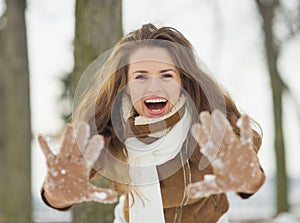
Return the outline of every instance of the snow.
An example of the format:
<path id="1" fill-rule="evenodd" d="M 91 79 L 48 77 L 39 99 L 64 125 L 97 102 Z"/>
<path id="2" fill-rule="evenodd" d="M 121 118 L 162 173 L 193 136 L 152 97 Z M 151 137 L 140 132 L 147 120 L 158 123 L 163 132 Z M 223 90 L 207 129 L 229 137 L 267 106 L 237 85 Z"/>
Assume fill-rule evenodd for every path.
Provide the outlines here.
<path id="1" fill-rule="evenodd" d="M 283 213 L 279 215 L 271 222 L 282 223 L 293 223 L 300 222 L 300 221 L 299 217 L 297 220 L 297 218 L 294 214 L 290 213 Z"/>
<path id="2" fill-rule="evenodd" d="M 214 166 L 215 166 L 220 169 L 222 169 L 224 165 L 221 159 L 215 159 L 213 162 Z"/>
<path id="3" fill-rule="evenodd" d="M 107 198 L 107 194 L 103 192 L 95 192 L 93 193 L 95 197 L 101 200 L 103 200 Z"/>
<path id="4" fill-rule="evenodd" d="M 51 168 L 50 167 L 49 171 L 53 177 L 57 177 L 58 176 L 58 172 Z"/>
<path id="5" fill-rule="evenodd" d="M 281 213 L 276 217 L 272 219 L 257 219 L 253 218 L 245 219 L 233 219 L 231 218 L 229 222 L 232 223 L 300 223 L 300 219 L 298 215 L 298 218 L 295 214 L 291 213 Z"/>
<path id="6" fill-rule="evenodd" d="M 206 182 L 210 182 L 214 180 L 215 180 L 215 175 L 210 174 L 206 174 L 205 176 L 204 174 L 204 179 Z"/>

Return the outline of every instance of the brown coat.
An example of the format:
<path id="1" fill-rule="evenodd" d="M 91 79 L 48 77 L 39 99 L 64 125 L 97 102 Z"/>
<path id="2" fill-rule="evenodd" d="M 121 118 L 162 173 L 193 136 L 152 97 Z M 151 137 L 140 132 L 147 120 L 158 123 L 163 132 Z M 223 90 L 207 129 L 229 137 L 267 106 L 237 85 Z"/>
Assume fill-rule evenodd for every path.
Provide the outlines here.
<path id="1" fill-rule="evenodd" d="M 220 194 L 198 199 L 189 199 L 185 196 L 184 191 L 188 183 L 190 183 L 186 176 L 190 174 L 191 182 L 195 182 L 203 180 L 205 174 L 212 174 L 212 168 L 210 165 L 206 168 L 202 170 L 199 169 L 199 164 L 202 157 L 198 146 L 190 135 L 190 140 L 193 140 L 194 149 L 190 150 L 192 154 L 187 161 L 182 162 L 182 156 L 184 155 L 182 151 L 172 160 L 158 167 L 158 174 L 171 170 L 180 163 L 183 163 L 180 169 L 168 177 L 160 181 L 160 185 L 164 210 L 165 223 L 173 223 L 175 216 L 181 215 L 181 220 L 176 221 L 182 223 L 215 223 L 228 210 L 229 206 L 227 198 L 225 194 Z M 124 210 L 126 219 L 129 223 L 128 197 L 125 201 Z"/>
<path id="2" fill-rule="evenodd" d="M 160 179 L 160 186 L 164 211 L 165 222 L 168 223 L 174 222 L 179 223 L 216 223 L 221 216 L 228 210 L 229 206 L 226 194 L 218 194 L 203 198 L 197 199 L 189 199 L 184 193 L 186 186 L 190 183 L 201 181 L 204 179 L 204 175 L 213 173 L 212 167 L 207 163 L 203 162 L 204 158 L 200 151 L 198 144 L 190 134 L 184 144 L 182 149 L 176 157 L 168 162 L 157 167 L 157 169 Z M 109 155 L 99 157 L 99 168 L 96 170 L 100 170 L 106 166 L 114 167 L 110 162 Z M 125 217 L 128 222 L 129 217 L 128 200 L 128 196 L 124 205 L 124 211 Z M 114 174 L 113 170 L 120 175 L 120 169 L 109 168 L 110 174 Z M 244 198 L 251 196 L 251 194 L 239 193 L 237 194 Z M 45 203 L 49 205 L 43 194 L 44 191 L 42 189 L 42 197 Z M 110 138 L 105 136 L 106 144 L 109 144 Z M 115 157 L 120 157 L 120 154 L 114 154 Z M 102 154 L 108 154 L 105 149 Z M 148 133 L 143 130 L 142 134 Z M 120 153 L 121 150 L 114 150 Z M 259 148 L 254 148 L 256 152 Z M 123 177 L 128 178 L 128 175 Z M 200 168 L 204 166 L 207 168 Z M 181 117 L 177 118 L 178 121 Z M 171 124 L 174 124 L 173 120 Z M 146 140 L 147 138 L 142 139 Z M 68 209 L 69 207 L 64 208 Z"/>

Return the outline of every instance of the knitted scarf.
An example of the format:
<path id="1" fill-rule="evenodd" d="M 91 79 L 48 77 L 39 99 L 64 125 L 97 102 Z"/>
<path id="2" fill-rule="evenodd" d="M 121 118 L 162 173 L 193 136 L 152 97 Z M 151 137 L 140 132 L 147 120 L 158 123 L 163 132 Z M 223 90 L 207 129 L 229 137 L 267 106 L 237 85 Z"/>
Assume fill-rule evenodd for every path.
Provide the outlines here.
<path id="1" fill-rule="evenodd" d="M 163 207 L 160 188 L 159 179 L 156 167 L 174 158 L 180 151 L 189 131 L 191 124 L 191 117 L 190 112 L 186 109 L 184 96 L 181 96 L 179 100 L 174 106 L 171 112 L 163 116 L 159 117 L 149 118 L 141 116 L 133 117 L 131 111 L 127 109 L 133 107 L 128 105 L 128 98 L 123 100 L 122 104 L 123 116 L 126 120 L 126 138 L 125 143 L 128 154 L 129 171 L 131 182 L 131 190 L 134 191 L 133 196 L 129 196 L 129 207 L 130 223 L 148 223 L 157 222 L 164 223 Z"/>

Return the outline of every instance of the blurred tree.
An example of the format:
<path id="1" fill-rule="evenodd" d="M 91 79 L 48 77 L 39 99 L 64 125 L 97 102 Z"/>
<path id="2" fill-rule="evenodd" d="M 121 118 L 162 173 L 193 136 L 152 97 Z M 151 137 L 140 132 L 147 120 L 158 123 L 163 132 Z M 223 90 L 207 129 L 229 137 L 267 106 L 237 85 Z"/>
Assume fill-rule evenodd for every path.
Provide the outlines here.
<path id="1" fill-rule="evenodd" d="M 32 222 L 31 215 L 32 211 L 31 202 L 31 180 L 30 159 L 31 137 L 30 112 L 29 89 L 29 76 L 25 18 L 26 0 L 10 0 L 4 2 L 6 5 L 6 10 L 0 18 L 0 222 Z"/>
<path id="2" fill-rule="evenodd" d="M 93 60 L 110 48 L 122 37 L 122 0 L 76 0 L 75 23 L 75 27 L 74 70 L 69 74 L 64 77 L 63 82 L 66 90 L 64 92 L 62 96 L 63 99 L 67 99 L 70 104 L 72 102 L 76 87 L 80 78 L 84 71 Z M 73 222 L 78 223 L 107 223 L 113 221 L 113 215 L 114 205 L 91 203 L 84 203 L 75 206 L 73 209 Z M 70 111 L 67 112 L 65 119 L 70 116 Z M 104 179 L 103 178 L 101 184 L 105 184 Z"/>
<path id="3" fill-rule="evenodd" d="M 256 0 L 256 4 L 259 10 L 260 16 L 262 20 L 262 24 L 264 37 L 264 48 L 266 55 L 267 66 L 272 90 L 273 99 L 275 142 L 275 148 L 277 172 L 276 176 L 277 186 L 277 213 L 285 212 L 289 211 L 288 190 L 288 180 L 286 168 L 284 136 L 283 129 L 283 96 L 285 92 L 290 92 L 290 90 L 283 80 L 278 67 L 278 60 L 280 56 L 280 53 L 285 43 L 299 32 L 300 28 L 300 16 L 299 12 L 300 6 L 300 1 L 298 1 L 298 6 L 293 10 L 291 10 L 286 7 L 278 0 Z M 276 33 L 275 24 L 284 27 L 285 32 Z"/>

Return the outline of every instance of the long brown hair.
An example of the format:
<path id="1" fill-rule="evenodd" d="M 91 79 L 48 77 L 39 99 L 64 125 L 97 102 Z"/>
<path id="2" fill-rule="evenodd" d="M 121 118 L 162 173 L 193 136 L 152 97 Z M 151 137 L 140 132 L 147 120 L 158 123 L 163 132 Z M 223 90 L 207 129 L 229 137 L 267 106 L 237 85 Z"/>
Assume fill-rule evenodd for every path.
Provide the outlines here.
<path id="1" fill-rule="evenodd" d="M 102 68 L 100 72 L 101 83 L 96 83 L 94 88 L 88 90 L 73 115 L 73 121 L 75 124 L 81 121 L 87 121 L 92 127 L 92 134 L 102 134 L 105 138 L 105 145 L 111 155 L 126 163 L 127 156 L 124 144 L 118 137 L 113 127 L 112 120 L 112 115 L 113 103 L 122 92 L 127 84 L 127 74 L 130 54 L 138 48 L 143 46 L 156 47 L 163 47 L 168 50 L 180 74 L 183 89 L 187 92 L 194 104 L 198 114 L 203 111 L 207 111 L 211 112 L 215 109 L 218 109 L 225 113 L 236 134 L 239 135 L 240 131 L 236 124 L 241 115 L 234 102 L 229 95 L 224 89 L 220 88 L 216 81 L 199 67 L 199 62 L 190 43 L 180 32 L 173 28 L 169 27 L 158 28 L 151 24 L 147 24 L 125 36 L 116 44 Z M 261 144 L 261 136 L 253 129 L 254 148 L 257 152 Z M 111 156 L 107 155 L 105 159 L 101 159 L 100 169 L 111 162 Z M 115 172 L 115 174 L 120 175 L 120 170 L 110 170 Z M 125 45 L 128 43 L 136 43 L 133 45 Z M 95 103 L 90 102 L 95 99 Z"/>

